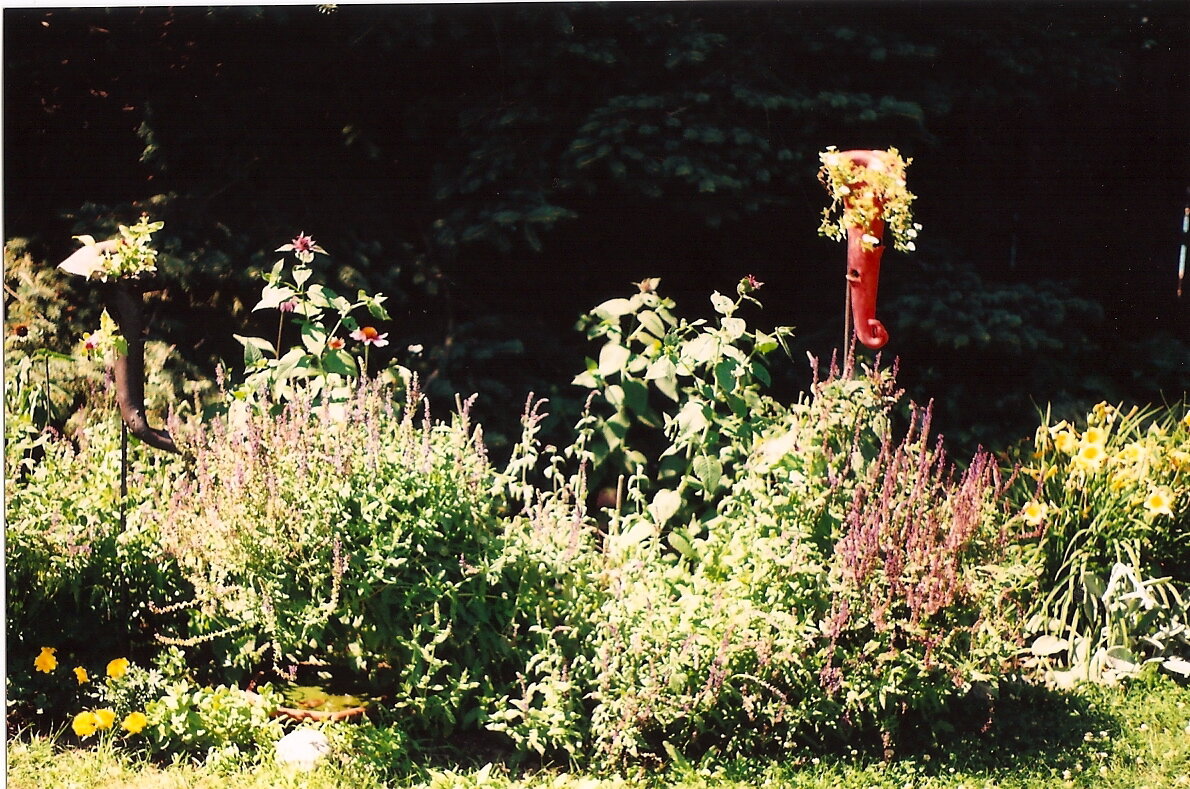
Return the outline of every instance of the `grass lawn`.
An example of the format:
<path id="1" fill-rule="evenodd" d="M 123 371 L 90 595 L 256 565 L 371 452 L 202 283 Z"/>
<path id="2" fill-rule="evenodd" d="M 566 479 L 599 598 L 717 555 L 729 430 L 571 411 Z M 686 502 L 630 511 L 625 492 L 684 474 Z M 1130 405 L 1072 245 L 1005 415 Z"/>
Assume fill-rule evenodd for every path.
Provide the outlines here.
<path id="1" fill-rule="evenodd" d="M 222 770 L 185 765 L 156 766 L 110 749 L 72 749 L 59 747 L 51 739 L 17 736 L 8 743 L 8 786 L 14 789 L 89 787 L 152 789 L 225 787 L 363 789 L 386 786 L 433 787 L 524 787 L 528 789 L 612 789 L 616 787 L 785 787 L 811 789 L 830 787 L 946 788 L 1023 787 L 1112 787 L 1118 789 L 1190 787 L 1190 689 L 1163 679 L 1141 680 L 1127 689 L 1090 686 L 1062 695 L 1029 688 L 1000 700 L 994 725 L 983 735 L 973 733 L 886 763 L 854 752 L 819 757 L 793 754 L 784 761 L 755 760 L 720 763 L 708 758 L 700 765 L 674 765 L 659 774 L 632 768 L 622 774 L 577 773 L 559 769 L 518 770 L 501 766 L 423 766 L 399 782 L 384 782 L 374 765 L 341 756 L 309 773 L 294 773 L 265 759 L 251 766 Z"/>

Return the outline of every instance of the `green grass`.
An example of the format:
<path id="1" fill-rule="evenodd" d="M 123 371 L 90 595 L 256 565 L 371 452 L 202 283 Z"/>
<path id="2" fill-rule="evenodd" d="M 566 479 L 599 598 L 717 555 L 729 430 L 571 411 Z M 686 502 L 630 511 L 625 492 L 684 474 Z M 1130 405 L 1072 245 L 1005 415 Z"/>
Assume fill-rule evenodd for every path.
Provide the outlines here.
<path id="1" fill-rule="evenodd" d="M 885 763 L 855 751 L 827 756 L 790 754 L 781 763 L 758 760 L 718 763 L 710 757 L 695 765 L 672 765 L 661 773 L 635 768 L 622 775 L 579 774 L 560 770 L 519 771 L 498 765 L 483 767 L 423 767 L 399 784 L 383 784 L 372 765 L 344 756 L 303 775 L 266 761 L 228 771 L 183 764 L 157 766 L 109 747 L 82 749 L 62 747 L 45 737 L 16 736 L 8 745 L 8 786 L 18 789 L 97 786 L 154 789 L 233 787 L 257 788 L 371 789 L 388 785 L 442 789 L 477 787 L 540 789 L 613 789 L 617 787 L 683 787 L 687 789 L 742 787 L 789 787 L 793 789 L 856 787 L 935 789 L 1012 789 L 1030 787 L 1109 787 L 1125 789 L 1190 787 L 1190 689 L 1156 677 L 1136 682 L 1126 689 L 1088 686 L 1064 695 L 1026 686 L 1006 694 L 998 702 L 993 725 L 984 733 L 973 732 Z"/>

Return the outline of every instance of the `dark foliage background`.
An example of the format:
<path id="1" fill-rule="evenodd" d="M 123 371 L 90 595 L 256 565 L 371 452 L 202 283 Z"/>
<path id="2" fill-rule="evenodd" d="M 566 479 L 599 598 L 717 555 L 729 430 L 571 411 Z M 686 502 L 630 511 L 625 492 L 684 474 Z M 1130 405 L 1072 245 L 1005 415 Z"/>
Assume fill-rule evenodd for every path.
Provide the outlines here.
<path id="1" fill-rule="evenodd" d="M 4 13 L 5 235 L 49 268 L 73 250 L 72 233 L 107 234 L 145 209 L 164 221 L 162 266 L 171 284 L 155 303 L 153 332 L 209 371 L 216 357 L 238 358 L 232 331 L 261 333 L 264 319 L 248 313 L 274 248 L 304 230 L 333 253 L 323 273 L 336 284 L 382 291 L 393 298 L 393 357 L 421 369 L 435 394 L 481 392 L 481 415 L 500 433 L 530 388 L 555 398 L 555 413 L 579 398 L 565 383 L 581 367 L 584 348 L 572 322 L 579 313 L 650 275 L 693 316 L 710 309 L 705 296 L 751 272 L 765 282 L 763 323 L 796 325 L 801 349 L 826 354 L 842 339 L 842 249 L 815 236 L 825 197 L 813 176 L 823 147 L 896 147 L 916 160 L 909 172 L 923 230 L 918 255 L 887 257 L 878 314 L 892 330 L 884 358 L 901 357 L 902 381 L 917 399 L 937 399 L 936 423 L 962 451 L 978 443 L 999 447 L 1033 431 L 1036 405 L 1052 402 L 1060 415 L 1101 399 L 1180 400 L 1190 383 L 1187 300 L 1174 297 L 1179 228 L 1190 179 L 1187 65 L 1190 6 L 1182 3 L 768 3 L 569 4 L 222 8 L 6 9 Z M 95 313 L 84 289 L 62 283 L 76 331 L 88 329 Z M 796 354 L 778 385 L 794 391 L 809 371 Z M 10 314 L 37 307 L 14 282 L 6 298 Z"/>

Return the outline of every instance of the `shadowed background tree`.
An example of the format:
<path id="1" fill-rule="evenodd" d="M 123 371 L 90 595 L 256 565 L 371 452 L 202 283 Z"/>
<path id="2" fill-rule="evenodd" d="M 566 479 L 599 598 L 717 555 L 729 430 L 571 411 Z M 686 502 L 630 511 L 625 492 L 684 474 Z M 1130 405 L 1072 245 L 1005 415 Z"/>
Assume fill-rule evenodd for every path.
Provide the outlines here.
<path id="1" fill-rule="evenodd" d="M 766 283 L 764 323 L 797 325 L 800 349 L 829 354 L 842 335 L 842 249 L 815 237 L 825 197 L 814 177 L 822 148 L 896 147 L 916 160 L 908 172 L 923 230 L 918 255 L 888 257 L 879 314 L 893 333 L 884 358 L 902 357 L 902 380 L 916 399 L 938 401 L 936 424 L 957 444 L 1002 446 L 1033 429 L 1036 405 L 1053 402 L 1059 414 L 1100 399 L 1178 400 L 1190 384 L 1186 305 L 1173 297 L 1178 228 L 1187 182 L 1187 8 L 1181 3 L 1113 3 L 1079 5 L 759 3 L 383 6 L 225 8 L 5 9 L 5 226 L 10 271 L 45 271 L 73 250 L 72 234 L 103 236 L 145 211 L 166 222 L 159 266 L 171 286 L 156 297 L 152 332 L 205 369 L 240 352 L 230 335 L 261 319 L 248 313 L 273 249 L 301 229 L 333 253 L 319 273 L 336 285 L 391 295 L 393 357 L 422 371 L 432 394 L 481 392 L 479 412 L 498 440 L 529 388 L 554 397 L 556 413 L 573 407 L 581 393 L 565 386 L 586 352 L 572 322 L 580 312 L 650 275 L 687 310 L 710 311 L 704 297 L 751 272 Z M 53 297 L 69 304 L 51 335 L 62 349 L 96 320 L 85 292 L 62 281 Z M 10 276 L 9 315 L 37 321 L 46 301 Z M 777 385 L 793 391 L 809 372 L 796 355 Z"/>

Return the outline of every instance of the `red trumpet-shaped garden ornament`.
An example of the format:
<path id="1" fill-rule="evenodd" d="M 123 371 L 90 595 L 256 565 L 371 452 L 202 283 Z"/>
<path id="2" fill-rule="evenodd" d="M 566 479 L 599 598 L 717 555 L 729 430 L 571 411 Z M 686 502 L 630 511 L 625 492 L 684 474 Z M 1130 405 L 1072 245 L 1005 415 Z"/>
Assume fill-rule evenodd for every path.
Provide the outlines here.
<path id="1" fill-rule="evenodd" d="M 820 156 L 822 163 L 819 178 L 831 194 L 833 204 L 825 211 L 820 233 L 834 239 L 847 241 L 847 302 L 857 339 L 869 348 L 878 349 L 888 341 L 888 332 L 875 316 L 881 263 L 886 229 L 890 231 L 895 249 L 913 252 L 919 225 L 913 224 L 909 208 L 914 196 L 906 189 L 905 170 L 909 162 L 902 159 L 896 149 L 836 151 L 830 148 Z"/>

